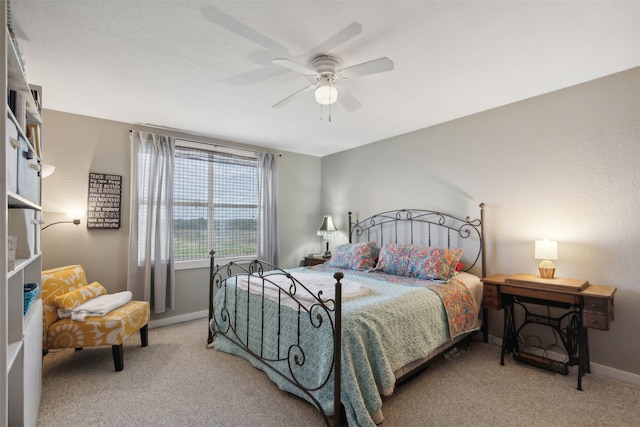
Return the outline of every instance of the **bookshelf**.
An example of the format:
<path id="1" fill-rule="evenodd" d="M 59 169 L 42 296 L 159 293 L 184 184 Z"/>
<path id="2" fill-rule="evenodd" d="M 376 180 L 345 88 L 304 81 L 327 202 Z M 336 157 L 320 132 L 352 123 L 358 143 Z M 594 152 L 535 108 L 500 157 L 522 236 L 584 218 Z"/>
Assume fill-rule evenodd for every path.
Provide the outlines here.
<path id="1" fill-rule="evenodd" d="M 24 304 L 24 285 L 28 283 L 40 284 L 42 267 L 40 238 L 41 194 L 42 124 L 41 104 L 42 87 L 28 85 L 20 51 L 11 34 L 7 0 L 0 0 L 2 5 L 0 15 L 4 23 L 3 40 L 0 45 L 4 51 L 3 74 L 5 102 L 3 109 L 5 119 L 1 121 L 0 130 L 4 135 L 6 149 L 1 150 L 0 159 L 3 169 L 0 191 L 6 207 L 4 215 L 0 215 L 0 227 L 3 231 L 0 246 L 0 254 L 3 260 L 0 275 L 0 364 L 6 367 L 4 375 L 0 376 L 0 425 L 15 426 L 35 426 L 37 421 L 41 391 L 42 353 L 42 306 L 39 293 L 25 311 Z M 8 236 L 13 236 L 10 244 Z"/>

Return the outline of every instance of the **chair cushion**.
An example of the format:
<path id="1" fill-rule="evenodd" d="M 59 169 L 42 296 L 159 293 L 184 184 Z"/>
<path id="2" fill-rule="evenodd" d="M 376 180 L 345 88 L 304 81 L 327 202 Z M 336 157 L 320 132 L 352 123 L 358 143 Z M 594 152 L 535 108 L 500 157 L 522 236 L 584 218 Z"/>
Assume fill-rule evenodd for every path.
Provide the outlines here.
<path id="1" fill-rule="evenodd" d="M 70 265 L 42 271 L 41 276 L 41 295 L 43 306 L 43 316 L 44 330 L 46 331 L 49 326 L 58 319 L 57 308 L 59 307 L 54 303 L 54 299 L 69 292 L 87 285 L 87 279 L 82 265 Z"/>
<path id="2" fill-rule="evenodd" d="M 84 347 L 107 345 L 121 345 L 125 339 L 133 335 L 149 322 L 150 314 L 150 303 L 142 301 L 131 301 L 126 304 L 110 312 L 105 316 L 98 317 L 94 316 L 86 318 L 84 322 L 74 321 L 70 318 L 59 319 L 48 328 L 46 341 L 48 349 Z"/>

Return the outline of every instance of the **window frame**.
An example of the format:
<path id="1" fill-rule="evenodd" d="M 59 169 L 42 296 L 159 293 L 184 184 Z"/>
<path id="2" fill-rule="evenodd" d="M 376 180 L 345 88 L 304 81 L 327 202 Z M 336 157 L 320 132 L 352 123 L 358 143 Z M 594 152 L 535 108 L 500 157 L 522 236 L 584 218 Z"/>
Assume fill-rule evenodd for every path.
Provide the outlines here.
<path id="1" fill-rule="evenodd" d="M 176 148 L 181 147 L 229 154 L 247 157 L 258 157 L 257 153 L 253 150 L 224 146 L 213 143 L 192 140 L 176 137 L 175 142 Z M 180 260 L 174 259 L 175 270 L 184 270 L 200 268 L 206 268 L 210 266 L 210 257 L 206 259 L 192 260 Z M 216 265 L 220 259 L 224 264 L 231 261 L 238 262 L 249 262 L 257 258 L 257 252 L 253 255 L 225 257 L 216 257 Z M 213 214 L 211 211 L 214 209 L 213 203 L 209 203 L 208 214 L 211 219 Z M 260 205 L 258 201 L 255 208 L 260 209 Z M 175 199 L 174 206 L 175 208 Z"/>

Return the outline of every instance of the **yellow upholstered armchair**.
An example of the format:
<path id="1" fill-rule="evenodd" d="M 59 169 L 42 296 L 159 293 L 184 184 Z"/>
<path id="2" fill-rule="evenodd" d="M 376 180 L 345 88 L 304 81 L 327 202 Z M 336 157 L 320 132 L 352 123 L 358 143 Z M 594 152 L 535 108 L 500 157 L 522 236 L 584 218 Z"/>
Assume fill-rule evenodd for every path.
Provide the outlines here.
<path id="1" fill-rule="evenodd" d="M 150 303 L 142 301 L 130 301 L 110 311 L 103 316 L 89 315 L 83 319 L 74 320 L 70 317 L 59 318 L 58 308 L 71 308 L 107 292 L 98 282 L 88 283 L 82 265 L 71 265 L 42 271 L 43 334 L 43 352 L 53 349 L 74 348 L 78 350 L 84 347 L 111 345 L 116 372 L 123 369 L 123 341 L 139 331 L 142 346 L 148 346 L 148 324 L 150 316 Z"/>

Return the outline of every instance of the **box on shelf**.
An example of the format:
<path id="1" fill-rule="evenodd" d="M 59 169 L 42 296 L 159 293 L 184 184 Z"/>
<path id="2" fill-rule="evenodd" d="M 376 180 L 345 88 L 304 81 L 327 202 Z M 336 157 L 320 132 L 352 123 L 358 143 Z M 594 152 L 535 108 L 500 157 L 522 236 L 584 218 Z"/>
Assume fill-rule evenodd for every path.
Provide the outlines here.
<path id="1" fill-rule="evenodd" d="M 40 205 L 41 201 L 41 187 L 39 183 L 40 178 L 41 162 L 34 152 L 31 153 L 27 160 L 27 179 L 25 191 L 19 194 L 35 204 Z"/>
<path id="2" fill-rule="evenodd" d="M 8 271 L 10 271 L 14 270 L 15 266 L 16 251 L 17 245 L 17 238 L 18 237 L 9 235 L 8 237 L 7 235 L 8 243 L 7 259 L 8 263 Z"/>
<path id="3" fill-rule="evenodd" d="M 19 194 L 26 191 L 27 183 L 27 158 L 29 149 L 26 141 L 20 135 L 18 138 L 19 144 L 17 152 L 17 193 Z"/>
<path id="4" fill-rule="evenodd" d="M 6 123 L 7 134 L 6 149 L 6 169 L 7 191 L 17 193 L 17 174 L 18 154 L 18 150 L 21 145 L 18 139 L 18 132 L 14 123 L 11 119 L 7 118 Z"/>
<path id="5" fill-rule="evenodd" d="M 36 239 L 37 234 L 36 229 L 39 225 L 36 211 L 32 209 L 8 209 L 8 234 L 17 238 L 15 254 L 16 259 L 28 259 L 39 253 L 38 243 Z"/>
<path id="6" fill-rule="evenodd" d="M 20 137 L 19 140 L 21 145 L 18 151 L 17 173 L 18 177 L 17 182 L 17 193 L 21 196 L 34 203 L 40 204 L 40 186 L 38 181 L 40 177 L 39 173 L 40 169 L 40 163 L 35 153 L 24 139 Z"/>

